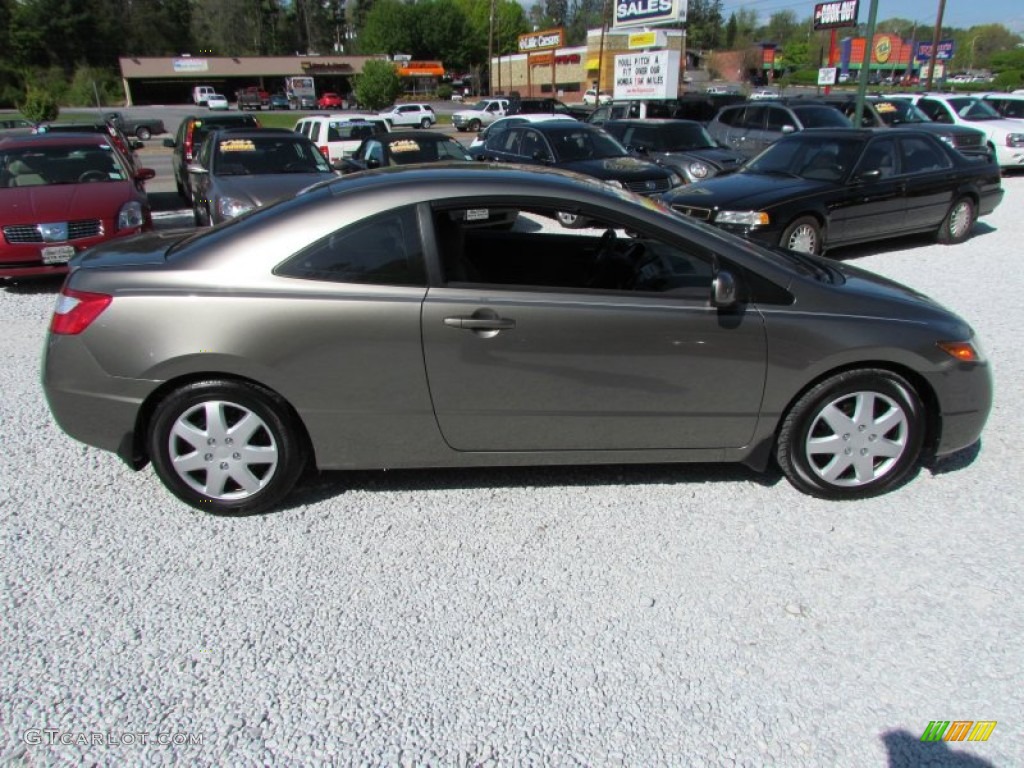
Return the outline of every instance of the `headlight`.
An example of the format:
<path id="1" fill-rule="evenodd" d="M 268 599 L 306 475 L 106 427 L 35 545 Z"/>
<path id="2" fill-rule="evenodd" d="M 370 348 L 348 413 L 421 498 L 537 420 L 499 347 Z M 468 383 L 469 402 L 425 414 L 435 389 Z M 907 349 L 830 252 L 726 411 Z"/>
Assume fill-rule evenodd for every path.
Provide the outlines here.
<path id="1" fill-rule="evenodd" d="M 729 224 L 754 228 L 762 226 L 767 226 L 770 222 L 770 217 L 766 212 L 758 211 L 719 211 L 714 218 L 715 224 Z"/>
<path id="2" fill-rule="evenodd" d="M 140 202 L 135 201 L 131 201 L 124 204 L 119 211 L 117 222 L 117 230 L 138 228 L 142 226 L 144 222 L 143 210 Z"/>
<path id="3" fill-rule="evenodd" d="M 609 179 L 604 181 L 608 184 L 617 188 L 625 188 L 621 181 Z"/>
<path id="4" fill-rule="evenodd" d="M 698 161 L 690 162 L 688 169 L 691 177 L 697 180 L 705 179 L 709 176 L 710 172 L 709 166 L 702 162 Z"/>
<path id="5" fill-rule="evenodd" d="M 1014 148 L 1024 147 L 1024 133 L 1011 133 L 1006 136 L 1006 146 Z"/>
<path id="6" fill-rule="evenodd" d="M 218 199 L 217 206 L 218 213 L 225 218 L 234 218 L 256 207 L 250 202 L 228 197 L 222 197 Z"/>
<path id="7" fill-rule="evenodd" d="M 951 134 L 939 134 L 937 137 L 951 147 L 956 148 L 956 144 L 954 138 Z"/>

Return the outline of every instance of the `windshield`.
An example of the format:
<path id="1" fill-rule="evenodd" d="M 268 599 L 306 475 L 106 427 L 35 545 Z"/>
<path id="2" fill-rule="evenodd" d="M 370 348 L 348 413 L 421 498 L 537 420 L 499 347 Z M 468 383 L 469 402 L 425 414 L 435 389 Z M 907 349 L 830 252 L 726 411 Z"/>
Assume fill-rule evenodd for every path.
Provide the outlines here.
<path id="1" fill-rule="evenodd" d="M 988 104 L 981 100 L 976 98 L 954 98 L 947 100 L 949 105 L 956 113 L 960 117 L 967 120 L 973 121 L 997 119 L 1001 119 L 999 113 Z"/>
<path id="2" fill-rule="evenodd" d="M 420 139 L 402 139 L 389 142 L 388 147 L 393 163 L 398 165 L 455 160 L 473 160 L 472 156 L 456 140 L 447 138 L 436 139 Z"/>
<path id="3" fill-rule="evenodd" d="M 628 139 L 628 144 L 633 147 L 643 147 L 651 151 L 670 152 L 680 152 L 697 149 L 714 148 L 716 144 L 702 125 L 694 123 L 679 122 L 660 125 L 637 125 L 633 127 Z M 621 141 L 625 140 L 628 126 L 608 126 L 606 130 Z"/>
<path id="4" fill-rule="evenodd" d="M 489 103 L 486 99 L 479 101 L 468 109 L 475 111 L 485 111 Z"/>
<path id="5" fill-rule="evenodd" d="M 853 167 L 863 148 L 864 140 L 856 137 L 816 136 L 804 133 L 778 141 L 748 163 L 740 172 L 770 175 L 780 175 L 813 180 L 838 182 Z"/>
<path id="6" fill-rule="evenodd" d="M 0 152 L 0 187 L 5 188 L 122 181 L 128 180 L 131 176 L 113 148 L 105 144 L 92 143 L 70 146 L 37 146 L 29 148 L 13 149 Z"/>
<path id="7" fill-rule="evenodd" d="M 890 100 L 875 100 L 869 101 L 885 124 L 889 126 L 911 123 L 918 123 L 931 122 L 930 118 L 910 101 L 895 99 Z"/>
<path id="8" fill-rule="evenodd" d="M 342 141 L 360 141 L 367 138 L 372 137 L 375 133 L 374 125 L 369 122 L 357 122 L 333 121 L 328 124 L 327 142 Z"/>
<path id="9" fill-rule="evenodd" d="M 795 106 L 793 111 L 800 121 L 804 128 L 850 127 L 851 123 L 842 113 L 832 107 L 824 106 Z"/>
<path id="10" fill-rule="evenodd" d="M 216 140 L 213 173 L 217 176 L 233 176 L 296 173 L 330 173 L 331 169 L 327 161 L 311 143 L 298 137 L 241 137 L 235 138 L 225 136 Z"/>
<path id="11" fill-rule="evenodd" d="M 578 128 L 569 126 L 548 131 L 547 136 L 552 146 L 557 161 L 564 162 L 622 157 L 630 154 L 623 145 L 609 134 L 601 130 Z"/>

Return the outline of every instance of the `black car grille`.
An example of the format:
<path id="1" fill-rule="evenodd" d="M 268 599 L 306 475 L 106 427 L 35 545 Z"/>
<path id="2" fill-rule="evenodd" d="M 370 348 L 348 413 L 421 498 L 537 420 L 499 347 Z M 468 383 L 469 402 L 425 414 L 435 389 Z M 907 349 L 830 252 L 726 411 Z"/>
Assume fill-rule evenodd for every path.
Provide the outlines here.
<path id="1" fill-rule="evenodd" d="M 667 191 L 670 187 L 669 178 L 663 178 L 644 181 L 628 182 L 623 183 L 625 188 L 635 193 L 645 195 L 651 195 Z"/>
<path id="2" fill-rule="evenodd" d="M 41 243 L 45 241 L 35 225 L 10 225 L 3 228 L 4 236 L 7 242 L 11 244 L 34 243 Z M 68 222 L 68 241 L 98 236 L 103 233 L 102 220 L 95 219 Z"/>
<path id="3" fill-rule="evenodd" d="M 673 205 L 672 208 L 678 212 L 694 218 L 706 221 L 710 220 L 711 216 L 711 209 L 690 206 L 678 205 Z"/>
<path id="4" fill-rule="evenodd" d="M 984 140 L 984 136 L 975 134 L 954 134 L 953 137 L 954 146 L 957 148 L 965 148 L 978 147 L 982 146 Z"/>

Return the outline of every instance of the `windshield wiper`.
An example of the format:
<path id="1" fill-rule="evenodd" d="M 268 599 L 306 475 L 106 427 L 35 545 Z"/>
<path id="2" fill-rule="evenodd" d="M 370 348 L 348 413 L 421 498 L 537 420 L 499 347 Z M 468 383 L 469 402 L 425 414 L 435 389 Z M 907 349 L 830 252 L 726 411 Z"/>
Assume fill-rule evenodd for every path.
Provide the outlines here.
<path id="1" fill-rule="evenodd" d="M 765 175 L 782 176 L 802 180 L 804 178 L 793 172 L 779 169 L 765 170 L 759 169 L 755 170 L 749 169 L 756 173 L 760 173 Z"/>

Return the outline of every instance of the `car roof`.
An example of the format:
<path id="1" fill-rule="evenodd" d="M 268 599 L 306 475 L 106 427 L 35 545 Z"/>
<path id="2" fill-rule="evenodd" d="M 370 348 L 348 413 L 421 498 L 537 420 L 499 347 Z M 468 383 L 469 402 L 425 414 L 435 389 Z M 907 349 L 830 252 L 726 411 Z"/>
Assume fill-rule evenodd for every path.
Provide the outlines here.
<path id="1" fill-rule="evenodd" d="M 76 146 L 84 143 L 101 144 L 109 147 L 113 146 L 106 133 L 94 132 L 58 132 L 6 137 L 0 141 L 4 149 L 30 148 L 34 146 Z"/>
<path id="2" fill-rule="evenodd" d="M 569 129 L 576 129 L 581 128 L 593 132 L 600 132 L 602 127 L 572 119 L 571 121 L 557 120 L 546 120 L 530 123 L 529 126 L 544 133 L 551 132 L 560 132 Z M 514 125 L 508 130 L 514 130 L 528 127 L 525 125 Z"/>
<path id="3" fill-rule="evenodd" d="M 303 135 L 289 129 L 268 127 L 240 126 L 233 126 L 213 131 L 219 134 L 225 135 L 248 137 L 272 136 L 293 137 L 300 137 L 305 138 Z"/>
<path id="4" fill-rule="evenodd" d="M 434 131 L 414 130 L 406 131 L 394 131 L 378 136 L 372 137 L 376 140 L 386 143 L 391 143 L 404 140 L 414 140 L 419 141 L 425 138 L 435 140 L 443 140 L 454 139 L 446 134 Z"/>
<path id="5" fill-rule="evenodd" d="M 637 125 L 644 126 L 648 125 L 663 126 L 668 126 L 680 124 L 685 125 L 696 125 L 703 126 L 700 122 L 692 120 L 668 118 L 619 118 L 606 121 L 603 125 Z"/>

